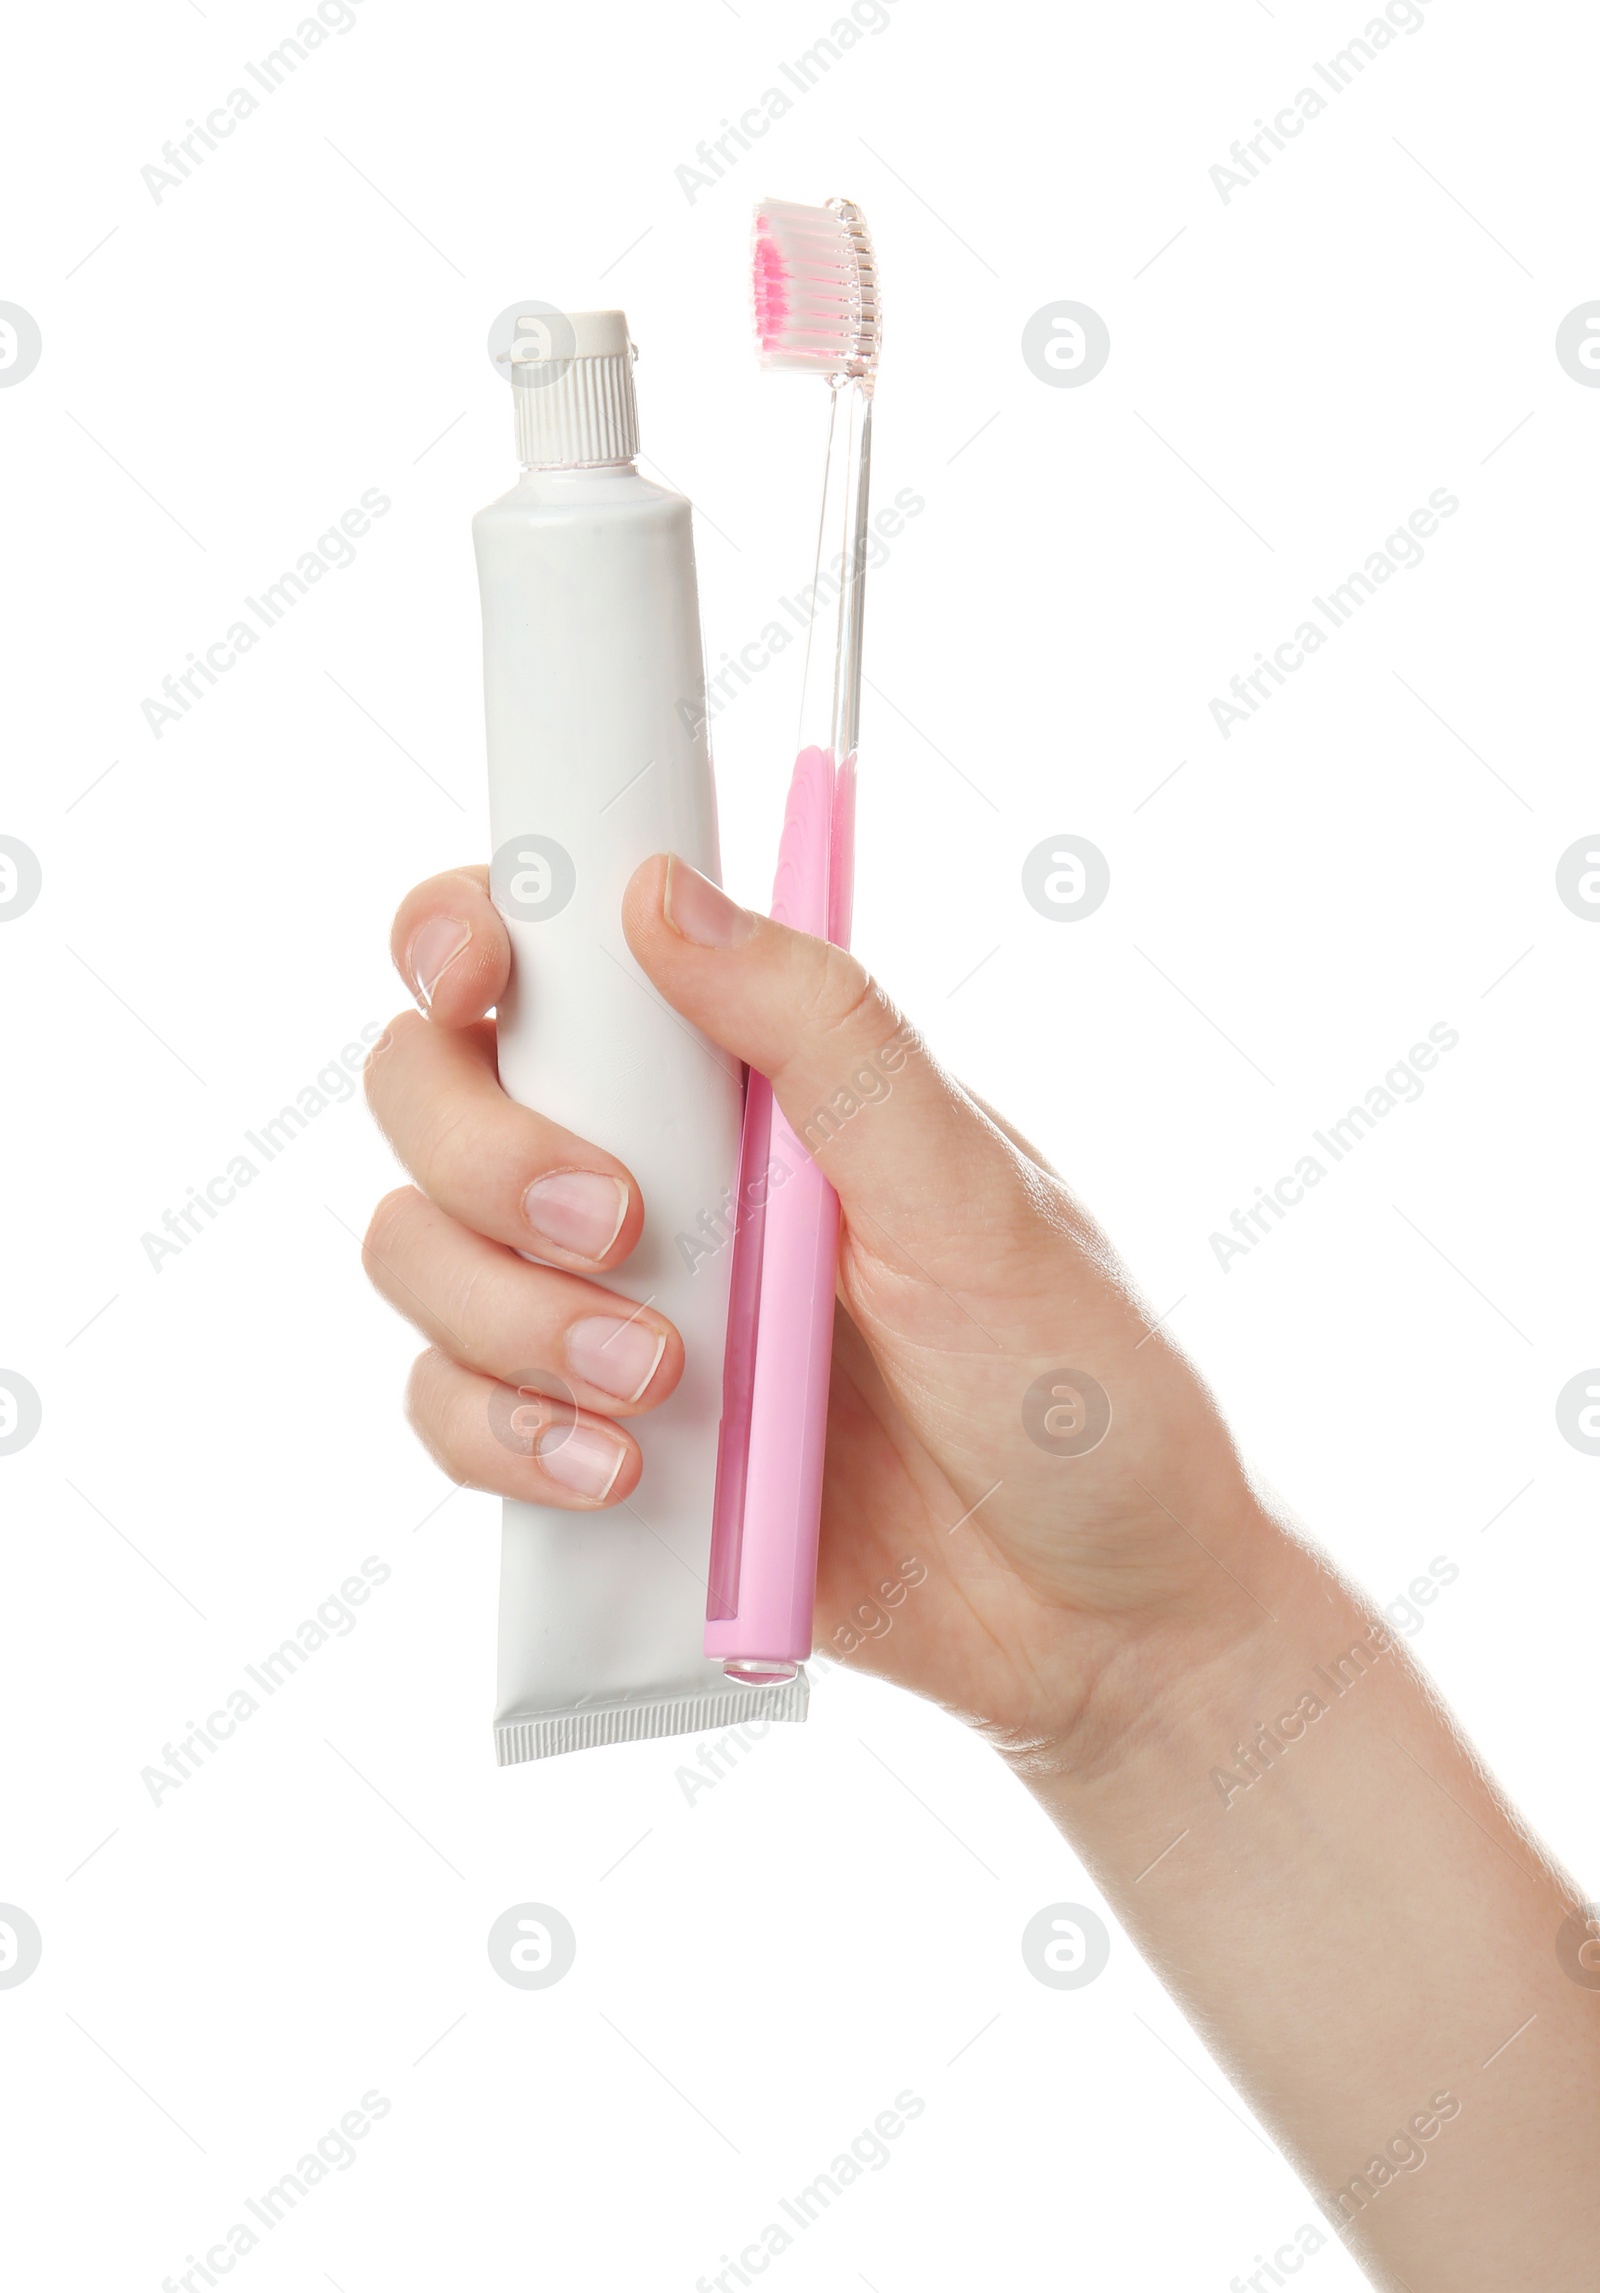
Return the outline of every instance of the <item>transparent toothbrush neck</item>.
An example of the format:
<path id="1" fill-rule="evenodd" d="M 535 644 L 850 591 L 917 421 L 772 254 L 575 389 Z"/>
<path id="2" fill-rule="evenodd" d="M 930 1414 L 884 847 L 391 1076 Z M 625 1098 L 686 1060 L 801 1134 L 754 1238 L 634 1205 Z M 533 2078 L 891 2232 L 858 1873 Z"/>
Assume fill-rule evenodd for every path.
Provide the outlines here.
<path id="1" fill-rule="evenodd" d="M 839 762 L 854 753 L 858 737 L 868 529 L 872 394 L 870 377 L 838 377 L 833 380 L 828 455 L 819 528 L 801 709 L 799 747 L 822 747 Z"/>

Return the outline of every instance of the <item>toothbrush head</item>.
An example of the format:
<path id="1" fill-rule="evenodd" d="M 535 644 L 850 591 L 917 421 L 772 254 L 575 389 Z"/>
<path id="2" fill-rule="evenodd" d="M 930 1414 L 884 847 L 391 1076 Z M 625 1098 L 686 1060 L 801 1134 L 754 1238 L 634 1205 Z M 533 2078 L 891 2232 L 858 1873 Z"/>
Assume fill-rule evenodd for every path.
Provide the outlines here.
<path id="1" fill-rule="evenodd" d="M 764 201 L 755 211 L 752 256 L 753 305 L 758 352 L 763 366 L 869 379 L 875 371 L 881 340 L 881 316 L 876 265 L 870 236 L 860 210 L 850 201 L 835 199 L 820 208 L 781 201 Z"/>

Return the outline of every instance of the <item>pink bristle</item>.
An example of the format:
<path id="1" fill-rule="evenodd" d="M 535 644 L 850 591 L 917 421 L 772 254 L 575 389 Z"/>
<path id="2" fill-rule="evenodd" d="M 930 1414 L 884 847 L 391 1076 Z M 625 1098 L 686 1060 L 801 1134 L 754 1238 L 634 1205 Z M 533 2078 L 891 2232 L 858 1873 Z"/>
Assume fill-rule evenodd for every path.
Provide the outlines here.
<path id="1" fill-rule="evenodd" d="M 820 208 L 768 201 L 755 212 L 752 254 L 752 301 L 758 352 L 764 364 L 828 374 L 869 374 L 876 363 L 880 326 L 875 260 L 864 220 L 852 203 L 840 200 Z"/>
<path id="2" fill-rule="evenodd" d="M 773 347 L 781 337 L 789 307 L 785 289 L 786 271 L 781 252 L 762 219 L 758 219 L 753 264 L 753 285 L 758 343 L 763 350 Z"/>

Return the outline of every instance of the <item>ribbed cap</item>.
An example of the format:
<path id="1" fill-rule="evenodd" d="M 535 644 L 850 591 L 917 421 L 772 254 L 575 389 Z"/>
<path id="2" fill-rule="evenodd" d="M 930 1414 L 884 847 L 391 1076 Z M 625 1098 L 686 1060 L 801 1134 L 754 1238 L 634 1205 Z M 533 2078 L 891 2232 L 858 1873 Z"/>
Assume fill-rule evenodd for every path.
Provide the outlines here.
<path id="1" fill-rule="evenodd" d="M 638 451 L 637 413 L 632 370 L 633 352 L 623 311 L 574 312 L 519 316 L 510 357 L 518 456 L 522 465 L 538 469 L 631 463 Z"/>

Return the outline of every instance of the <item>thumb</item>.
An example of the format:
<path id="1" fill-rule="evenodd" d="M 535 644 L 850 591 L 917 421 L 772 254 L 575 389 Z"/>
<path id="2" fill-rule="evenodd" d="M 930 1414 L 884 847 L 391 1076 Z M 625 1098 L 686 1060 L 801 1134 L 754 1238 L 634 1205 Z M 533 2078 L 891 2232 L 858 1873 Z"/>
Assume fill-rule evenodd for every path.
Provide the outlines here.
<path id="1" fill-rule="evenodd" d="M 933 1059 L 915 1030 L 850 952 L 744 909 L 680 858 L 656 856 L 637 870 L 624 896 L 623 923 L 630 949 L 666 1000 L 716 1042 L 768 1077 L 791 1128 L 835 1188 L 857 1244 L 906 1268 L 906 1256 L 940 1283 L 989 1285 L 1008 1239 L 1023 1247 L 1047 1181 Z"/>

